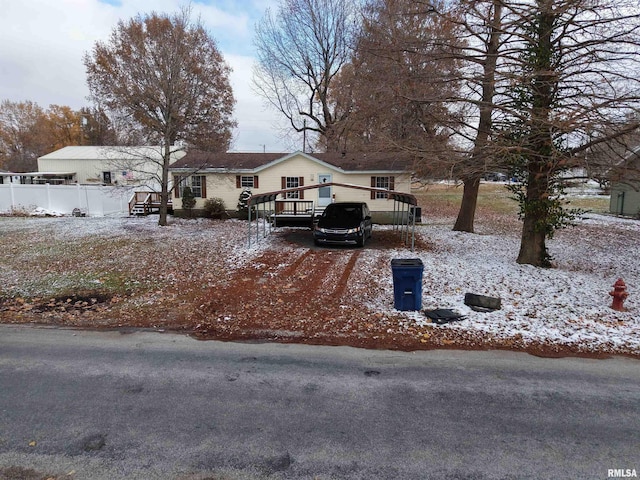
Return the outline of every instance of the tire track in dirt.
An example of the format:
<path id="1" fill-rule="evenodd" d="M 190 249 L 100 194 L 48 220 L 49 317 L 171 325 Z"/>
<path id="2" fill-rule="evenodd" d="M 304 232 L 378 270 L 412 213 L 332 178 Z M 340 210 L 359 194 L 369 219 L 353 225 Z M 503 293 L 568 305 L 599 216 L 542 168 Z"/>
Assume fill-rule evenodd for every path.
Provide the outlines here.
<path id="1" fill-rule="evenodd" d="M 351 255 L 347 263 L 340 279 L 337 286 L 332 295 L 336 299 L 340 299 L 343 295 L 347 285 L 350 276 L 360 255 L 361 251 L 359 250 Z"/>
<path id="2" fill-rule="evenodd" d="M 307 250 L 302 253 L 296 252 L 283 258 L 282 252 L 266 252 L 247 265 L 231 274 L 225 285 L 209 290 L 207 297 L 196 310 L 198 319 L 210 328 L 215 325 L 216 330 L 289 330 L 294 325 L 296 330 L 303 331 L 333 322 L 336 317 L 336 307 L 341 304 L 342 297 L 360 254 L 360 250 L 351 252 L 340 250 Z"/>
<path id="3" fill-rule="evenodd" d="M 344 260 L 345 256 L 341 252 L 325 251 L 313 251 L 309 250 L 285 271 L 286 276 L 276 279 L 275 286 L 282 280 L 292 282 L 298 286 L 297 290 L 304 291 L 304 295 L 308 303 L 315 304 L 315 300 L 320 300 L 325 303 L 327 297 L 332 295 L 336 287 L 339 283 L 340 273 L 343 267 Z"/>

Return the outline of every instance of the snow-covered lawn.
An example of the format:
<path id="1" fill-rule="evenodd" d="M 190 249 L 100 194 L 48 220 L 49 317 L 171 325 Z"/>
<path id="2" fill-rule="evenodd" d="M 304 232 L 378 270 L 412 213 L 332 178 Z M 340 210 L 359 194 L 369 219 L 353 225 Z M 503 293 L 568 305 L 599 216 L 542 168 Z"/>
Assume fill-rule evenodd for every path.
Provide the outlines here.
<path id="1" fill-rule="evenodd" d="M 466 316 L 467 320 L 433 328 L 446 328 L 480 336 L 486 335 L 519 344 L 568 345 L 582 351 L 640 353 L 640 222 L 601 215 L 590 215 L 576 227 L 560 232 L 548 243 L 556 268 L 542 269 L 516 263 L 520 240 L 517 236 L 457 233 L 442 227 L 420 227 L 420 234 L 434 245 L 433 251 L 412 253 L 400 250 L 391 254 L 398 257 L 412 255 L 424 262 L 423 295 L 423 308 L 450 308 Z M 489 313 L 476 312 L 464 304 L 464 296 L 468 292 L 502 298 L 502 309 Z M 613 283 L 623 277 L 630 295 L 625 303 L 626 313 L 611 310 Z M 420 312 L 403 313 L 408 324 L 424 325 L 427 320 Z M 393 285 L 387 280 L 387 290 Z"/>
<path id="2" fill-rule="evenodd" d="M 640 221 L 592 214 L 573 227 L 559 232 L 548 243 L 556 268 L 540 269 L 515 263 L 520 241 L 517 231 L 481 224 L 478 234 L 452 232 L 450 219 L 424 218 L 425 224 L 417 227 L 418 246 L 416 250 L 372 244 L 359 253 L 349 280 L 350 288 L 369 311 L 363 322 L 378 318 L 388 323 L 388 332 L 394 336 L 459 338 L 454 346 L 471 347 L 525 348 L 529 345 L 568 347 L 577 352 L 640 354 Z M 169 227 L 157 227 L 157 217 L 135 218 L 16 218 L 2 217 L 0 221 L 0 258 L 0 306 L 21 297 L 55 295 L 55 285 L 46 284 L 45 280 L 71 276 L 69 272 L 82 271 L 75 289 L 107 282 L 105 272 L 112 271 L 131 291 L 139 288 L 140 294 L 126 301 L 140 305 L 181 302 L 187 308 L 186 292 L 222 286 L 232 272 L 244 268 L 261 268 L 253 260 L 281 255 L 293 262 L 298 254 L 313 247 L 284 241 L 282 229 L 248 248 L 246 221 L 173 220 Z M 424 264 L 422 305 L 423 309 L 450 308 L 466 316 L 466 320 L 443 325 L 431 324 L 422 312 L 398 312 L 393 306 L 393 283 L 389 261 L 394 258 L 420 258 Z M 489 313 L 476 312 L 463 303 L 467 292 L 502 298 L 502 309 Z M 612 285 L 620 277 L 628 286 L 627 312 L 617 312 L 610 308 Z M 336 263 L 342 269 L 346 263 L 346 258 Z M 378 233 L 392 227 L 377 226 Z M 352 256 L 354 249 L 342 251 Z"/>

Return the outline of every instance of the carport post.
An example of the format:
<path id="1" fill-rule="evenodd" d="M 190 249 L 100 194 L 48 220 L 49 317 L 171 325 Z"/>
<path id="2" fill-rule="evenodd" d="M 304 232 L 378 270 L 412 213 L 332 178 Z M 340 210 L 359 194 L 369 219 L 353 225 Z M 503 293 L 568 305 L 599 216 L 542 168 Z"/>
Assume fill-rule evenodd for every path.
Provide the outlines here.
<path id="1" fill-rule="evenodd" d="M 258 206 L 258 202 L 256 202 L 256 245 L 261 242 L 260 241 L 260 215 L 257 214 L 259 213 Z M 249 210 L 251 210 L 251 207 L 249 207 Z"/>
<path id="2" fill-rule="evenodd" d="M 406 203 L 407 207 L 407 219 L 406 223 L 405 240 L 405 246 L 408 242 L 409 238 L 410 225 L 411 219 L 411 205 L 410 203 Z"/>
<path id="3" fill-rule="evenodd" d="M 400 228 L 401 222 L 401 204 L 399 203 L 398 202 L 396 198 L 394 198 L 394 215 L 393 230 L 397 232 Z"/>
<path id="4" fill-rule="evenodd" d="M 393 211 L 392 218 L 392 223 L 393 229 L 395 229 L 396 215 L 396 201 L 394 197 Z"/>
<path id="5" fill-rule="evenodd" d="M 407 232 L 406 227 L 408 227 L 409 218 L 408 215 L 408 209 L 407 212 L 406 223 L 405 220 L 405 205 L 409 205 L 405 203 L 403 203 L 402 216 L 402 220 L 401 237 L 404 243 L 406 244 L 406 238 L 407 238 L 406 234 Z"/>
<path id="6" fill-rule="evenodd" d="M 415 234 L 416 216 L 416 212 L 417 206 L 412 206 L 413 212 L 412 232 L 411 247 L 411 251 L 414 251 L 415 245 Z"/>
<path id="7" fill-rule="evenodd" d="M 249 203 L 248 207 L 248 248 L 252 247 L 251 246 L 251 202 L 247 202 Z"/>
<path id="8" fill-rule="evenodd" d="M 272 229 L 274 225 L 273 226 L 272 221 L 276 221 L 274 216 L 275 212 L 275 205 L 274 200 L 270 200 L 269 204 L 270 206 L 270 210 L 269 208 L 270 213 L 269 230 L 270 234 L 272 233 Z"/>

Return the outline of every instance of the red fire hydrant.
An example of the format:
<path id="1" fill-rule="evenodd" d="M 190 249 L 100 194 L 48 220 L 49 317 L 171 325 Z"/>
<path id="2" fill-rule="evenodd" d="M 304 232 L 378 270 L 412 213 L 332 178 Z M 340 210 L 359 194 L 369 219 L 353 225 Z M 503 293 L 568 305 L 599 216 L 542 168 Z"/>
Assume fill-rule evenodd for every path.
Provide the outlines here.
<path id="1" fill-rule="evenodd" d="M 613 297 L 613 302 L 611 306 L 612 309 L 618 311 L 625 311 L 623 304 L 624 300 L 628 297 L 628 293 L 626 290 L 626 285 L 622 278 L 620 278 L 613 284 L 614 290 L 608 293 Z"/>

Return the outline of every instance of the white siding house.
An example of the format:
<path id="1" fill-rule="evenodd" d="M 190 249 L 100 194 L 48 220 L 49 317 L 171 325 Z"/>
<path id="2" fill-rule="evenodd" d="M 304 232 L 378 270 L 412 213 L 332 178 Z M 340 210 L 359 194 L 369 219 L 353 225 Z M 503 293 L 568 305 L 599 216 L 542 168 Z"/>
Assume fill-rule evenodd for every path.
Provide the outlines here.
<path id="1" fill-rule="evenodd" d="M 610 202 L 610 212 L 619 215 L 632 216 L 640 219 L 640 145 L 633 149 L 615 169 L 611 175 Z"/>
<path id="2" fill-rule="evenodd" d="M 323 153 L 313 154 L 298 152 L 288 154 L 282 153 L 214 153 L 191 151 L 170 168 L 174 186 L 174 209 L 179 213 L 181 209 L 181 192 L 185 185 L 191 186 L 196 198 L 195 210 L 202 209 L 207 198 L 217 197 L 223 200 L 228 211 L 235 211 L 242 190 L 247 189 L 256 194 L 329 183 L 336 183 L 367 187 L 383 188 L 410 194 L 412 164 L 408 158 L 396 153 L 356 154 Z M 331 202 L 350 201 L 367 201 L 374 216 L 380 218 L 381 214 L 393 212 L 394 204 L 384 193 L 333 185 L 327 187 L 287 193 L 282 196 L 290 199 L 311 200 L 321 208 Z"/>
<path id="3" fill-rule="evenodd" d="M 161 147 L 155 146 L 123 147 L 109 146 L 68 146 L 38 158 L 38 171 L 50 177 L 58 173 L 62 175 L 74 175 L 75 182 L 82 184 L 137 186 L 143 186 L 153 189 L 158 189 L 161 170 L 162 154 Z M 185 154 L 184 150 L 173 146 L 172 163 L 182 158 Z"/>

